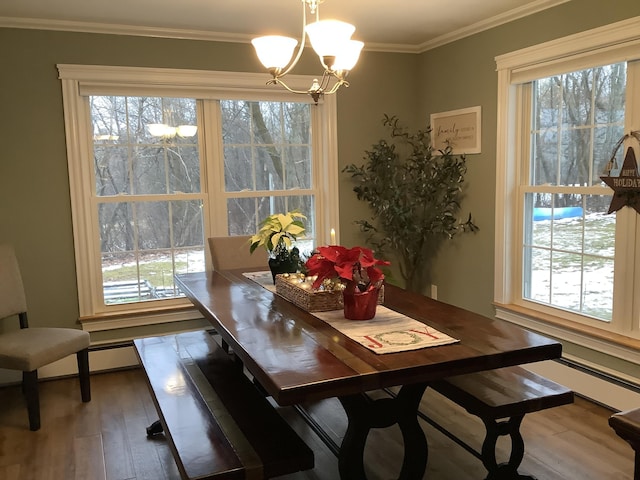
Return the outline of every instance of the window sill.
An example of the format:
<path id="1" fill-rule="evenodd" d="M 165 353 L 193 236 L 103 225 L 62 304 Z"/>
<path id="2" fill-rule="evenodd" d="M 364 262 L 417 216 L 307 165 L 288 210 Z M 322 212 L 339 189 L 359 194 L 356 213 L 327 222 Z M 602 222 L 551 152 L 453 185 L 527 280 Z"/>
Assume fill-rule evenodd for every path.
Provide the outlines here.
<path id="1" fill-rule="evenodd" d="M 98 314 L 93 316 L 81 317 L 79 321 L 84 331 L 93 332 L 113 330 L 134 327 L 162 324 L 188 320 L 201 319 L 202 315 L 199 311 L 192 306 L 180 306 L 176 307 L 169 307 L 153 310 L 147 310 L 143 312 L 137 311 Z"/>
<path id="2" fill-rule="evenodd" d="M 640 365 L 640 339 L 635 339 L 627 336 L 584 325 L 555 316 L 514 304 L 506 304 L 494 303 L 496 310 L 496 317 L 540 333 L 609 355 L 620 359 Z"/>

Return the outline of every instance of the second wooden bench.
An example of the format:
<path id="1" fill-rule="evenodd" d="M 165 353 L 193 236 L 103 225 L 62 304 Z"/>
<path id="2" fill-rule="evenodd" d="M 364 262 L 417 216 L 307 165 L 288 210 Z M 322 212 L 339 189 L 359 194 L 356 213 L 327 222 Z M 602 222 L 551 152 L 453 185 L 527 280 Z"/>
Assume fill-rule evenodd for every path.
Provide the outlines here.
<path id="1" fill-rule="evenodd" d="M 609 419 L 609 425 L 613 428 L 617 435 L 630 444 L 635 453 L 635 457 L 634 480 L 640 480 L 640 408 L 637 408 L 613 414 Z"/>
<path id="2" fill-rule="evenodd" d="M 264 479 L 313 468 L 314 464 L 313 452 L 278 413 L 265 396 L 258 391 L 231 356 L 225 352 L 208 333 L 201 331 L 168 336 L 134 339 L 135 350 L 146 374 L 150 390 L 160 418 L 158 425 L 147 430 L 149 435 L 164 432 L 178 466 L 182 479 Z"/>
<path id="3" fill-rule="evenodd" d="M 481 418 L 486 428 L 486 434 L 479 457 L 488 472 L 487 480 L 533 478 L 517 472 L 524 455 L 524 443 L 520 431 L 520 426 L 525 414 L 574 402 L 573 392 L 567 388 L 521 367 L 507 367 L 488 371 L 450 377 L 430 384 L 433 389 L 462 407 L 471 414 Z M 496 444 L 499 436 L 509 436 L 511 440 L 511 452 L 507 463 L 498 464 L 496 458 Z"/>

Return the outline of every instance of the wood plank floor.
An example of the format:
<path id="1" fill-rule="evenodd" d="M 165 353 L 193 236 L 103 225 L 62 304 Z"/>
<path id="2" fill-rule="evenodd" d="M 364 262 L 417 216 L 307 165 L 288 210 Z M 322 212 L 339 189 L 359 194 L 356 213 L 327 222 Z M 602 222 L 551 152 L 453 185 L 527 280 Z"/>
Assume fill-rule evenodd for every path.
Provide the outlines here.
<path id="1" fill-rule="evenodd" d="M 147 439 L 145 429 L 157 416 L 140 369 L 92 375 L 92 402 L 82 404 L 76 378 L 41 382 L 42 429 L 37 432 L 29 432 L 26 412 L 19 386 L 0 388 L 0 480 L 178 480 L 179 474 L 164 439 Z M 633 450 L 616 436 L 606 423 L 611 411 L 579 398 L 574 404 L 527 415 L 522 426 L 527 451 L 520 470 L 534 475 L 540 480 L 631 480 L 633 476 Z M 441 480 L 482 480 L 485 472 L 479 460 L 424 421 L 423 426 L 429 442 L 429 461 L 425 478 Z M 402 439 L 396 427 L 371 431 L 365 456 L 369 480 L 387 480 L 397 477 L 401 459 Z M 430 416 L 474 446 L 479 446 L 484 434 L 483 424 L 434 392 L 426 391 L 422 407 Z M 334 480 L 338 478 L 336 458 L 292 408 L 280 410 L 316 453 L 316 466 L 313 470 L 279 478 L 283 480 Z M 325 401 L 307 408 L 338 443 L 345 429 L 344 413 L 337 401 Z M 509 446 L 501 444 L 503 451 Z"/>

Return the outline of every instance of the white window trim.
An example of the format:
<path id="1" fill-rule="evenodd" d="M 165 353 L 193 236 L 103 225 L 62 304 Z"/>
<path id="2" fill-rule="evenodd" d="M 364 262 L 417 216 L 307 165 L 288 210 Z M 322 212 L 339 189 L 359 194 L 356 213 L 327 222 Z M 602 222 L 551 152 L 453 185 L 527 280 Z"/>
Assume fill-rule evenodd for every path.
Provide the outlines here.
<path id="1" fill-rule="evenodd" d="M 640 45 L 640 16 L 496 57 L 498 77 L 497 130 L 496 155 L 495 266 L 494 275 L 494 300 L 497 317 L 548 335 L 640 365 L 640 340 L 592 328 L 586 328 L 549 314 L 540 313 L 515 305 L 515 283 L 511 280 L 520 268 L 516 262 L 519 234 L 513 220 L 518 213 L 517 183 L 520 176 L 520 165 L 513 159 L 518 157 L 515 135 L 520 121 L 516 108 L 520 93 L 518 84 L 563 72 L 591 67 L 595 64 L 613 63 L 637 58 Z"/>
<path id="2" fill-rule="evenodd" d="M 80 317 L 91 318 L 95 330 L 96 318 L 103 315 L 96 304 L 101 295 L 94 280 L 99 274 L 95 261 L 97 241 L 85 234 L 95 222 L 93 210 L 81 207 L 88 202 L 86 185 L 92 185 L 92 164 L 83 160 L 92 156 L 91 134 L 85 126 L 91 124 L 84 97 L 91 95 L 137 95 L 178 96 L 206 99 L 226 98 L 247 100 L 312 101 L 309 97 L 292 94 L 276 86 L 266 85 L 267 76 L 263 74 L 195 70 L 58 64 L 58 69 L 62 90 L 72 212 L 72 218 Z M 338 166 L 337 143 L 337 106 L 335 94 L 321 99 L 322 108 L 313 112 L 320 136 L 314 155 L 323 170 L 316 200 L 319 214 L 316 223 L 318 242 L 329 241 L 329 230 L 334 228 L 339 236 Z M 100 326 L 100 330 L 118 329 L 148 324 L 166 323 L 194 319 L 194 310 L 169 313 L 159 311 L 142 313 L 138 310 L 120 311 L 118 321 L 105 320 Z M 311 84 L 313 77 L 289 74 L 287 83 L 293 88 L 304 90 Z M 191 305 L 186 299 L 166 300 L 167 309 L 171 310 L 181 305 Z M 208 218 L 205 222 L 205 239 L 217 231 Z M 204 249 L 209 264 L 208 249 Z"/>

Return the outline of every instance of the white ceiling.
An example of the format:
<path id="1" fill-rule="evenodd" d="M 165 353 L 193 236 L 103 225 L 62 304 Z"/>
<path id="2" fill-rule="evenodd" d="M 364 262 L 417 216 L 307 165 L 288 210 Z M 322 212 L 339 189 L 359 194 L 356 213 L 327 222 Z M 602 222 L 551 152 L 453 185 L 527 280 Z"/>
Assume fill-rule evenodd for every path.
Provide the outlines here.
<path id="1" fill-rule="evenodd" d="M 0 26 L 44 27 L 62 30 L 97 31 L 189 38 L 199 38 L 244 41 L 261 34 L 274 33 L 300 37 L 302 8 L 299 0 L 0 0 Z M 422 51 L 434 46 L 565 2 L 570 0 L 326 0 L 321 7 L 321 19 L 335 18 L 352 23 L 357 27 L 353 38 L 364 41 L 368 49 L 399 51 Z"/>

